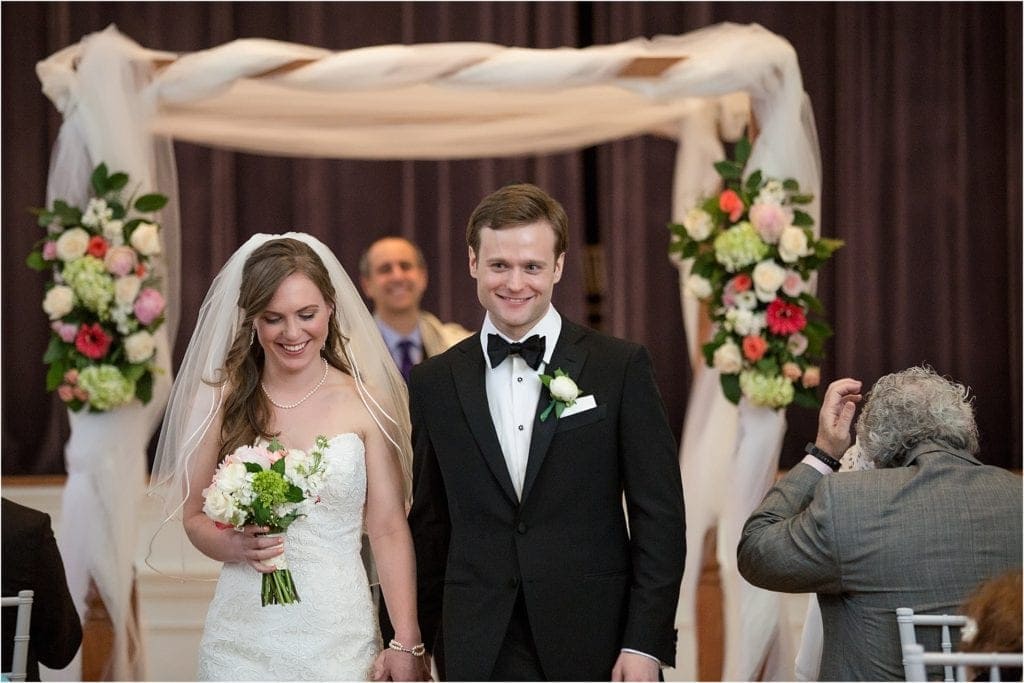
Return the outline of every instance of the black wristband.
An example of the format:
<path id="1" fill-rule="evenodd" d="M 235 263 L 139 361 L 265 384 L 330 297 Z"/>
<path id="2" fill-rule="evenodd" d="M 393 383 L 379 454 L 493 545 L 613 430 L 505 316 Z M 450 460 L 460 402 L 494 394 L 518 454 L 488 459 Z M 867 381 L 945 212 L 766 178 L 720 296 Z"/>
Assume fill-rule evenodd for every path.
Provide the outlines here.
<path id="1" fill-rule="evenodd" d="M 841 467 L 841 463 L 830 455 L 818 447 L 812 442 L 808 442 L 804 449 L 806 453 L 817 458 L 834 471 L 838 471 Z"/>

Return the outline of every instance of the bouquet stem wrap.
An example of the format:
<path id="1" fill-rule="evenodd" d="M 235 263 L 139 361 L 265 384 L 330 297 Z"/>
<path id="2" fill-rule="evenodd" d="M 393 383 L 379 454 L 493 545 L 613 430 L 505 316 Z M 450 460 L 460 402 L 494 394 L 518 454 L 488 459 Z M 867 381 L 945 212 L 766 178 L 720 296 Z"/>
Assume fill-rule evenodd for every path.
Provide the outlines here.
<path id="1" fill-rule="evenodd" d="M 276 568 L 274 572 L 262 574 L 261 602 L 264 607 L 271 604 L 289 604 L 301 601 L 288 566 L 285 553 L 266 560 L 266 564 L 272 565 Z M 266 533 L 266 537 L 281 537 L 286 535 L 285 531 Z"/>

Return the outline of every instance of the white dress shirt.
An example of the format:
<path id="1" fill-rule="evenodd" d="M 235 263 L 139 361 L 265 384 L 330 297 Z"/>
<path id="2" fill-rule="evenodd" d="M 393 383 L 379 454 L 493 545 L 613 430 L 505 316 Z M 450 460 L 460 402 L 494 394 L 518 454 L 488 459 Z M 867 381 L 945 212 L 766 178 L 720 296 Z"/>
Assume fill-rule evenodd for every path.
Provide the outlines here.
<path id="1" fill-rule="evenodd" d="M 480 338 L 486 366 L 486 392 L 490 411 L 497 435 L 517 497 L 521 498 L 536 411 L 542 387 L 539 375 L 543 373 L 550 360 L 562 327 L 561 317 L 552 305 L 535 326 L 518 339 L 511 339 L 497 330 L 488 313 L 483 323 Z M 495 368 L 491 368 L 487 352 L 488 334 L 496 334 L 511 342 L 520 342 L 536 333 L 545 339 L 545 350 L 542 363 L 537 370 L 532 370 L 518 354 L 510 355 Z"/>

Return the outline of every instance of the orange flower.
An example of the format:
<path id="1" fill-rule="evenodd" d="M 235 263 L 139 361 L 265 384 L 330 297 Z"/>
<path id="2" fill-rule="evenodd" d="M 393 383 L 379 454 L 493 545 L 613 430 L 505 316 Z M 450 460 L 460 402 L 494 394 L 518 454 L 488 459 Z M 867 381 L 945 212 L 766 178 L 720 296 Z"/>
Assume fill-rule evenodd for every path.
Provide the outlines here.
<path id="1" fill-rule="evenodd" d="M 748 361 L 755 362 L 761 359 L 767 350 L 767 343 L 764 338 L 759 335 L 746 335 L 743 340 L 742 346 L 744 354 Z"/>
<path id="2" fill-rule="evenodd" d="M 731 222 L 736 222 L 742 214 L 744 209 L 743 201 L 735 191 L 728 189 L 720 193 L 719 202 L 719 207 L 723 212 L 727 213 Z"/>
<path id="3" fill-rule="evenodd" d="M 106 241 L 103 237 L 97 235 L 91 237 L 88 243 L 87 249 L 87 253 L 97 258 L 103 259 L 107 251 L 108 245 Z"/>

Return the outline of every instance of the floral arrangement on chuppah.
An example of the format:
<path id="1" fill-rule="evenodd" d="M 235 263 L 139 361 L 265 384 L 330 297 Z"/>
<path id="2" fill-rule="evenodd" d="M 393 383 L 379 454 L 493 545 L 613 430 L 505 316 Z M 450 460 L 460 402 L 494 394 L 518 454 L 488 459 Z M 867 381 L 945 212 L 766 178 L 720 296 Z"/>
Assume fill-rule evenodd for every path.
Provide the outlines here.
<path id="1" fill-rule="evenodd" d="M 51 208 L 33 210 L 46 233 L 28 256 L 26 265 L 38 271 L 53 271 L 41 306 L 51 322 L 52 337 L 42 360 L 49 366 L 46 378 L 47 391 L 57 391 L 62 401 L 74 412 L 87 406 L 90 412 L 104 412 L 127 404 L 136 398 L 147 404 L 152 396 L 156 346 L 153 334 L 163 323 L 165 303 L 151 260 L 162 252 L 158 223 L 146 216 L 162 208 L 168 200 L 164 195 L 152 193 L 122 200 L 122 194 L 129 182 L 129 176 L 121 172 L 110 173 L 103 162 L 90 175 L 93 196 L 83 210 L 57 198 Z"/>
<path id="2" fill-rule="evenodd" d="M 711 341 L 702 346 L 706 363 L 718 370 L 725 398 L 736 404 L 743 396 L 754 405 L 780 409 L 793 402 L 809 408 L 820 405 L 814 389 L 819 383 L 824 341 L 833 333 L 829 325 L 821 319 L 823 305 L 808 289 L 809 278 L 844 244 L 839 240 L 814 237 L 812 216 L 798 208 L 811 202 L 814 197 L 801 193 L 797 180 L 769 178 L 757 169 L 744 178 L 744 169 L 752 147 L 746 137 L 735 144 L 734 157 L 714 164 L 725 185 L 718 195 L 705 198 L 687 212 L 682 224 L 670 224 L 672 239 L 669 251 L 694 260 L 685 291 L 707 305 L 713 328 Z"/>

